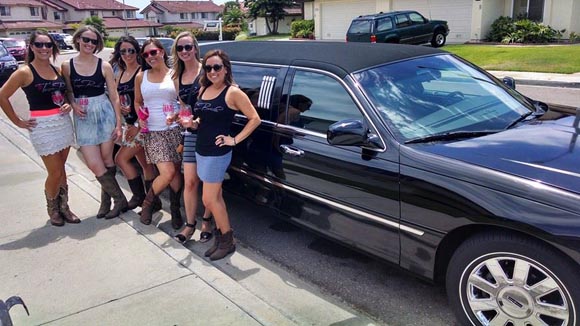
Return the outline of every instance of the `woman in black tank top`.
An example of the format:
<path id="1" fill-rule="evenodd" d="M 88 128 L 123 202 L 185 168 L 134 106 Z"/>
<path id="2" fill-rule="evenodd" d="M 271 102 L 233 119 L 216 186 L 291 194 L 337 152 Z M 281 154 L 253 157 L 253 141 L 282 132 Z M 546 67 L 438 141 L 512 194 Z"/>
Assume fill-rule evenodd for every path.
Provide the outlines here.
<path id="1" fill-rule="evenodd" d="M 203 62 L 203 71 L 200 81 L 201 87 L 194 114 L 200 118 L 196 154 L 198 175 L 203 182 L 203 202 L 213 215 L 216 223 L 215 244 L 204 254 L 212 260 L 220 259 L 235 251 L 233 235 L 225 203 L 222 194 L 222 183 L 227 168 L 231 160 L 232 148 L 243 141 L 257 128 L 261 121 L 248 96 L 240 89 L 234 86 L 230 60 L 226 53 L 221 50 L 213 50 L 206 53 Z M 234 113 L 241 113 L 245 115 L 248 121 L 242 130 L 236 135 L 232 136 L 230 128 Z"/>
<path id="2" fill-rule="evenodd" d="M 54 60 L 59 52 L 57 44 L 45 31 L 37 30 L 30 35 L 26 65 L 18 69 L 0 89 L 0 106 L 7 116 L 16 126 L 29 130 L 30 139 L 35 149 L 42 159 L 48 174 L 45 184 L 45 193 L 49 218 L 52 225 L 61 226 L 67 223 L 80 223 L 80 219 L 70 211 L 68 204 L 68 188 L 65 169 L 65 165 L 71 145 L 74 144 L 72 123 L 70 117 L 71 106 L 67 103 L 62 104 L 56 97 L 58 93 L 64 94 L 66 90 L 64 81 L 57 68 L 51 65 L 50 58 Z M 17 114 L 9 99 L 19 88 L 24 91 L 28 100 L 30 109 L 30 119 L 19 118 L 26 113 L 21 110 Z"/>
<path id="3" fill-rule="evenodd" d="M 120 168 L 127 179 L 133 195 L 128 204 L 128 209 L 133 209 L 142 205 L 144 199 L 146 194 L 145 185 L 147 185 L 147 192 L 155 176 L 154 165 L 147 163 L 143 146 L 143 141 L 140 132 L 134 105 L 134 97 L 135 77 L 140 70 L 141 60 L 139 54 L 139 45 L 133 36 L 124 36 L 119 39 L 114 48 L 113 57 L 109 63 L 118 67 L 120 72 L 116 79 L 118 92 L 120 97 L 127 95 L 130 99 L 130 107 L 126 108 L 121 106 L 124 121 L 123 130 L 123 136 L 121 142 L 121 147 L 115 156 L 115 162 Z M 135 156 L 142 169 L 145 182 L 131 161 Z M 161 210 L 160 200 L 157 206 Z"/>
<path id="4" fill-rule="evenodd" d="M 103 50 L 104 42 L 100 33 L 93 26 L 83 26 L 77 30 L 73 36 L 74 47 L 80 54 L 69 61 L 63 62 L 62 67 L 63 74 L 67 83 L 69 101 L 73 105 L 77 141 L 85 162 L 101 185 L 101 205 L 97 214 L 97 218 L 115 218 L 128 209 L 128 203 L 115 177 L 116 169 L 113 158 L 114 140 L 121 138 L 121 124 L 122 120 L 120 106 L 112 67 L 108 62 L 104 62 L 94 54 Z M 75 102 L 75 98 L 81 100 L 80 96 L 85 96 L 83 106 Z M 111 210 L 111 197 L 115 202 Z M 107 87 L 108 95 L 104 92 Z"/>

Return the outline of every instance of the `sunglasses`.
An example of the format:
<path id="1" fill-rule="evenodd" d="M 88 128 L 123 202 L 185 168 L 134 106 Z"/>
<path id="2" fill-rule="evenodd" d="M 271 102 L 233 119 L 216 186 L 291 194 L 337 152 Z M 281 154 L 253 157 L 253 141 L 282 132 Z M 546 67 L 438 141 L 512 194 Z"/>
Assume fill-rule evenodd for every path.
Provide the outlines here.
<path id="1" fill-rule="evenodd" d="M 122 49 L 119 51 L 121 55 L 132 55 L 136 53 L 136 50 L 131 48 L 127 48 L 129 49 Z"/>
<path id="2" fill-rule="evenodd" d="M 94 45 L 97 45 L 98 44 L 98 40 L 97 39 L 93 39 L 86 37 L 81 37 L 82 42 L 86 44 L 90 42 L 91 43 Z"/>
<path id="3" fill-rule="evenodd" d="M 33 42 L 33 43 L 36 48 L 40 48 L 45 47 L 45 48 L 49 49 L 53 47 L 53 43 L 51 42 Z"/>
<path id="4" fill-rule="evenodd" d="M 203 67 L 204 69 L 207 73 L 211 72 L 212 68 L 215 72 L 218 72 L 222 70 L 223 66 L 222 64 L 216 64 L 212 65 L 206 65 Z"/>
<path id="5" fill-rule="evenodd" d="M 195 47 L 191 44 L 188 44 L 184 45 L 177 45 L 176 48 L 177 52 L 182 52 L 184 49 L 187 52 L 189 52 Z"/>
<path id="6" fill-rule="evenodd" d="M 153 49 L 147 52 L 143 52 L 142 55 L 143 58 L 146 59 L 150 56 L 153 57 L 157 56 L 159 54 L 160 50 L 156 49 Z"/>

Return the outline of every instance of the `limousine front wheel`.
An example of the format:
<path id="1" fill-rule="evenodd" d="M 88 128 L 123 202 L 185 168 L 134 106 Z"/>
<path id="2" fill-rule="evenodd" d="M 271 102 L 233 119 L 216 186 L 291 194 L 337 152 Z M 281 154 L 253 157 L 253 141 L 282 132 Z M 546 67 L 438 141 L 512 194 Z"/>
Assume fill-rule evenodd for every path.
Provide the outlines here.
<path id="1" fill-rule="evenodd" d="M 446 278 L 447 291 L 451 305 L 462 325 L 477 325 L 525 326 L 546 325 L 572 326 L 578 323 L 578 306 L 580 299 L 580 286 L 578 266 L 569 261 L 558 252 L 541 243 L 522 237 L 505 233 L 479 235 L 470 239 L 460 246 L 450 261 Z"/>

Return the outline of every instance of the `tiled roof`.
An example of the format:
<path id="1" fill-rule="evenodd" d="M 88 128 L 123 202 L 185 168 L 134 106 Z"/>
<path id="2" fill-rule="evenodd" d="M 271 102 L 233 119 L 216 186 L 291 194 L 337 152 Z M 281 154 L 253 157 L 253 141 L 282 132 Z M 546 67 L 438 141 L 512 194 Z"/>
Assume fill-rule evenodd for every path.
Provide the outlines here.
<path id="1" fill-rule="evenodd" d="M 152 0 L 150 4 L 140 12 L 143 13 L 146 11 L 152 10 L 151 6 L 170 13 L 195 12 L 216 12 L 218 13 L 223 11 L 223 6 L 218 5 L 214 3 L 210 0 L 204 1 L 160 1 Z"/>
<path id="2" fill-rule="evenodd" d="M 163 25 L 158 23 L 148 21 L 141 19 L 126 19 L 127 27 L 131 28 L 146 27 L 159 27 Z M 111 17 L 109 18 L 103 18 L 104 25 L 108 29 L 114 29 L 125 28 L 125 22 L 123 19 L 116 17 Z"/>
<path id="3" fill-rule="evenodd" d="M 170 25 L 176 27 L 180 27 L 188 29 L 196 29 L 203 28 L 203 24 L 194 22 L 190 22 L 184 23 L 177 22 L 175 23 L 164 23 L 164 25 Z"/>
<path id="4" fill-rule="evenodd" d="M 65 27 L 65 25 L 48 21 L 21 21 L 9 22 L 3 21 L 5 22 L 0 22 L 0 30 L 24 30 L 41 28 L 54 29 L 61 29 Z"/>
<path id="5" fill-rule="evenodd" d="M 17 5 L 22 6 L 42 6 L 42 4 L 40 1 L 34 0 L 2 0 L 2 5 L 6 5 L 13 6 Z"/>
<path id="6" fill-rule="evenodd" d="M 127 5 L 123 5 L 123 3 L 113 0 L 52 0 L 57 4 L 61 2 L 68 5 L 73 7 L 78 10 L 138 10 L 139 8 Z"/>

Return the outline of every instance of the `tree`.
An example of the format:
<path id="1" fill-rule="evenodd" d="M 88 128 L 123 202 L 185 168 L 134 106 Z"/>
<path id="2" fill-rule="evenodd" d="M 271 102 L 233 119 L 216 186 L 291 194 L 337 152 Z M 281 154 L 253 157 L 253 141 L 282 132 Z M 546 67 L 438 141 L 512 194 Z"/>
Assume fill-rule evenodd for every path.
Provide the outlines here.
<path id="1" fill-rule="evenodd" d="M 237 1 L 229 1 L 224 4 L 224 9 L 223 13 L 219 14 L 218 17 L 221 17 L 223 21 L 226 26 L 232 24 L 242 26 L 245 20 L 245 16 L 240 7 L 240 3 Z"/>
<path id="2" fill-rule="evenodd" d="M 284 18 L 286 14 L 283 8 L 290 7 L 294 4 L 292 0 L 245 0 L 244 4 L 249 10 L 249 16 L 255 19 L 259 17 L 264 17 L 266 20 L 266 24 L 269 34 L 278 34 L 278 22 Z"/>
<path id="3" fill-rule="evenodd" d="M 82 21 L 84 25 L 90 25 L 96 28 L 106 40 L 107 36 L 108 38 L 108 33 L 106 32 L 106 28 L 103 21 L 100 17 L 96 16 L 91 16 Z"/>

